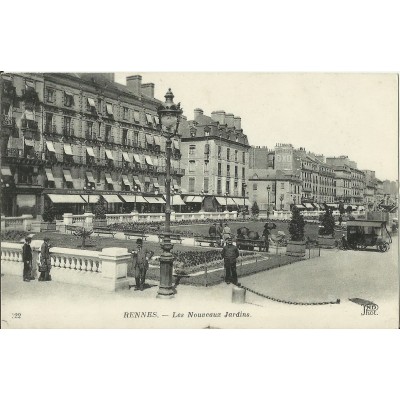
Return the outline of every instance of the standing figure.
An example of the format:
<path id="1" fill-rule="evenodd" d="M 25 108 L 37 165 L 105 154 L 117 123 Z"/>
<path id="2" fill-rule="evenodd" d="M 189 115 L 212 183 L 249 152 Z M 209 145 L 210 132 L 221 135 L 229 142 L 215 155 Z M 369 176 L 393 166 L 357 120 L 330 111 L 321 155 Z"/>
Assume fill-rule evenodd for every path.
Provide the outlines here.
<path id="1" fill-rule="evenodd" d="M 22 258 L 24 267 L 23 268 L 23 281 L 27 282 L 31 282 L 29 281 L 34 279 L 32 276 L 32 258 L 31 239 L 30 237 L 26 237 L 25 242 L 22 249 Z"/>
<path id="2" fill-rule="evenodd" d="M 217 225 L 216 230 L 217 233 L 216 234 L 218 242 L 218 245 L 221 246 L 222 244 L 222 235 L 223 229 L 222 222 L 221 222 Z"/>
<path id="3" fill-rule="evenodd" d="M 49 250 L 50 250 L 49 238 L 45 237 L 43 243 L 41 247 L 41 251 L 40 258 L 41 260 L 39 268 L 40 274 L 39 281 L 51 281 L 51 277 L 50 273 L 51 267 L 51 262 Z"/>
<path id="4" fill-rule="evenodd" d="M 222 233 L 224 244 L 226 244 L 228 238 L 231 238 L 231 230 L 227 223 L 225 223 L 225 225 L 223 229 Z"/>
<path id="5" fill-rule="evenodd" d="M 228 237 L 225 245 L 222 251 L 222 258 L 224 259 L 225 277 L 225 282 L 228 284 L 232 283 L 236 285 L 238 282 L 236 267 L 236 260 L 239 256 L 239 251 L 236 246 L 232 244 L 232 237 Z"/>
<path id="6" fill-rule="evenodd" d="M 210 226 L 209 231 L 209 237 L 210 237 L 216 240 L 217 234 L 217 228 L 216 223 L 214 223 Z M 211 246 L 214 247 L 214 243 L 211 243 Z"/>
<path id="7" fill-rule="evenodd" d="M 264 225 L 264 229 L 262 235 L 262 236 L 264 239 L 265 251 L 268 252 L 269 250 L 269 241 L 270 231 L 268 223 Z"/>
<path id="8" fill-rule="evenodd" d="M 143 240 L 139 238 L 136 242 L 138 247 L 138 249 L 132 252 L 133 267 L 135 271 L 135 284 L 136 282 L 135 290 L 143 290 L 144 288 L 146 274 L 148 267 L 148 262 L 152 255 L 148 251 L 143 248 Z"/>

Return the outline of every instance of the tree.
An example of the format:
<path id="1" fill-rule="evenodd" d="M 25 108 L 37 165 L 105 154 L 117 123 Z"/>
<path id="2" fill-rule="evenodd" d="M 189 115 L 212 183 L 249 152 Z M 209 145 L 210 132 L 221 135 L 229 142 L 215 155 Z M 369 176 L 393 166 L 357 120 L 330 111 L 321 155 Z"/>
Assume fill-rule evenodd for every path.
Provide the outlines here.
<path id="1" fill-rule="evenodd" d="M 321 221 L 323 227 L 321 228 L 319 233 L 322 235 L 331 236 L 335 235 L 334 234 L 335 220 L 331 209 L 328 208 L 322 216 Z"/>
<path id="2" fill-rule="evenodd" d="M 281 193 L 279 200 L 280 198 L 280 209 L 283 210 L 283 204 L 282 203 L 284 199 L 284 195 L 282 194 Z"/>
<path id="3" fill-rule="evenodd" d="M 304 239 L 304 232 L 305 222 L 303 217 L 297 207 L 293 206 L 292 211 L 292 215 L 291 220 L 289 226 L 289 231 L 290 237 L 292 241 L 303 241 Z"/>
<path id="4" fill-rule="evenodd" d="M 259 214 L 259 207 L 256 201 L 254 201 L 253 206 L 252 204 L 251 211 L 253 216 L 258 216 Z"/>
<path id="5" fill-rule="evenodd" d="M 106 212 L 105 201 L 100 195 L 99 199 L 96 204 L 94 209 L 95 219 L 99 219 L 97 220 L 104 219 L 102 220 L 106 219 Z"/>
<path id="6" fill-rule="evenodd" d="M 46 205 L 45 206 L 42 214 L 42 218 L 44 222 L 48 222 L 50 223 L 54 222 L 55 218 L 55 212 L 52 204 L 48 204 Z"/>

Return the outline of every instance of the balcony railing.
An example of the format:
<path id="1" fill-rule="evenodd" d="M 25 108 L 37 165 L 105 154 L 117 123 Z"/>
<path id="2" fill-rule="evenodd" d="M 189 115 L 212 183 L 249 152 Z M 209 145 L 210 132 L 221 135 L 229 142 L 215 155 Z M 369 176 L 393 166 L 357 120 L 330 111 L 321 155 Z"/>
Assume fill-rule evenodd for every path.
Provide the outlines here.
<path id="1" fill-rule="evenodd" d="M 22 159 L 30 159 L 43 160 L 43 155 L 44 153 L 40 151 L 28 150 L 19 149 L 13 148 L 15 149 L 7 149 L 7 156 L 10 157 Z"/>
<path id="2" fill-rule="evenodd" d="M 47 134 L 55 134 L 57 133 L 57 129 L 56 125 L 52 124 L 46 124 L 44 129 L 44 133 Z"/>
<path id="3" fill-rule="evenodd" d="M 64 127 L 62 133 L 63 131 L 63 135 L 69 137 L 74 136 L 74 129 L 71 127 L 67 128 L 69 127 Z"/>
<path id="4" fill-rule="evenodd" d="M 21 129 L 24 130 L 34 131 L 37 132 L 38 130 L 38 122 L 37 122 L 33 120 L 26 119 L 22 119 L 21 122 Z"/>
<path id="5" fill-rule="evenodd" d="M 1 118 L 1 126 L 6 127 L 14 127 L 15 125 L 15 118 L 7 115 L 2 115 Z"/>

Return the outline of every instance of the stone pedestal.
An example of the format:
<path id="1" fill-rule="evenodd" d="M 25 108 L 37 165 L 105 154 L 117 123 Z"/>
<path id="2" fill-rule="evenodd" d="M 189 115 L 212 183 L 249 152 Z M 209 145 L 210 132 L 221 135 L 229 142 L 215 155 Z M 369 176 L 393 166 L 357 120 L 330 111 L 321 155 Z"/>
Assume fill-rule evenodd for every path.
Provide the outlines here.
<path id="1" fill-rule="evenodd" d="M 89 228 L 92 227 L 93 227 L 93 222 L 94 214 L 92 213 L 84 213 L 85 221 L 84 226 Z"/>
<path id="2" fill-rule="evenodd" d="M 127 271 L 128 263 L 131 262 L 131 256 L 128 252 L 128 248 L 120 248 L 113 247 L 109 248 L 104 248 L 100 254 L 99 252 L 99 260 L 101 264 L 102 284 L 106 290 L 113 291 L 124 289 L 129 289 L 129 282 L 127 278 Z"/>
<path id="3" fill-rule="evenodd" d="M 20 217 L 23 218 L 23 230 L 26 231 L 31 231 L 31 227 L 33 219 L 33 216 L 31 215 L 25 215 L 25 214 Z"/>
<path id="4" fill-rule="evenodd" d="M 63 215 L 64 225 L 72 225 L 73 221 L 73 214 L 71 213 L 64 213 Z"/>

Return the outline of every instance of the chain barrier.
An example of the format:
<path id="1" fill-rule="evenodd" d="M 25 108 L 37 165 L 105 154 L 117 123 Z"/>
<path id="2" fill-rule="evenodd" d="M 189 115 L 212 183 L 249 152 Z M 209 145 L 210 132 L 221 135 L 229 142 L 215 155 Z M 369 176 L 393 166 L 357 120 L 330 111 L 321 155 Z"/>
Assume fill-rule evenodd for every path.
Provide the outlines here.
<path id="1" fill-rule="evenodd" d="M 286 304 L 295 305 L 323 305 L 336 304 L 340 304 L 340 299 L 335 300 L 337 301 L 316 302 L 299 302 L 291 301 L 280 299 L 275 298 L 271 296 L 266 295 L 249 288 L 243 285 L 239 284 L 236 286 L 246 290 L 261 297 L 265 298 L 269 300 Z"/>

